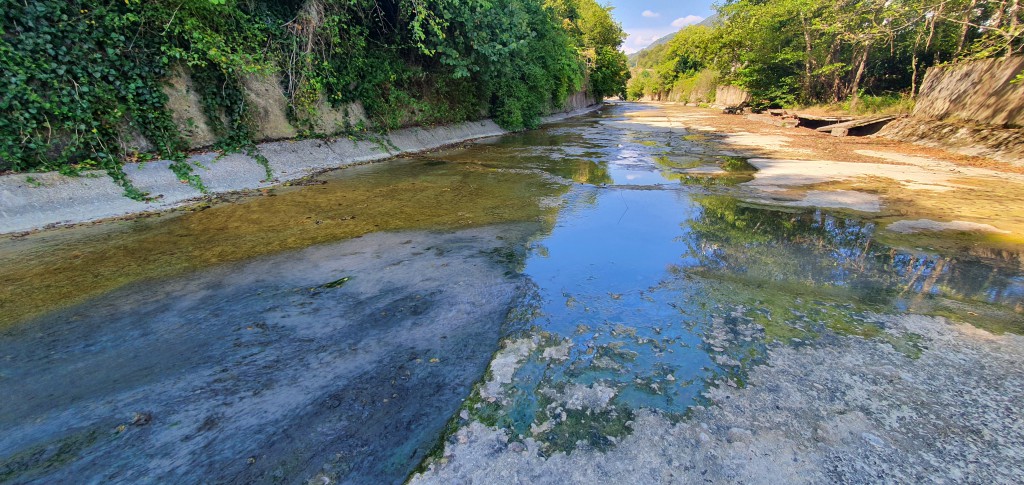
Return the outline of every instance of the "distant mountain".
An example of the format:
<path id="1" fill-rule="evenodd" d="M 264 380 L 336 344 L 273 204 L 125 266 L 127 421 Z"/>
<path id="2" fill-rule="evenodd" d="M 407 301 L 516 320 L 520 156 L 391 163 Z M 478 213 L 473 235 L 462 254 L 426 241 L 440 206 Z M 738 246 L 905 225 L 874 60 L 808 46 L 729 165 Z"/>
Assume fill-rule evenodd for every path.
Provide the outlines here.
<path id="1" fill-rule="evenodd" d="M 643 52 L 659 45 L 668 43 L 678 32 L 678 30 L 656 40 L 646 47 L 634 53 L 627 56 L 631 66 L 635 63 L 636 58 Z M 706 26 L 711 27 L 719 22 L 719 17 L 717 14 L 713 14 L 702 21 L 693 25 L 698 26 Z M 683 29 L 690 27 L 686 25 Z"/>

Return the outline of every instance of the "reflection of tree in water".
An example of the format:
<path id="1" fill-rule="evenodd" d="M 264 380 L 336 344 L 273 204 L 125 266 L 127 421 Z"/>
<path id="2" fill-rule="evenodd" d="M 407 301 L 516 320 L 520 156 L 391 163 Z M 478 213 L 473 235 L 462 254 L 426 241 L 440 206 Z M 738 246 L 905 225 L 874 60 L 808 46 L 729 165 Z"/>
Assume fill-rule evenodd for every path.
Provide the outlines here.
<path id="1" fill-rule="evenodd" d="M 613 180 L 608 170 L 607 163 L 581 159 L 571 159 L 563 158 L 552 164 L 549 158 L 541 161 L 543 162 L 531 165 L 536 168 L 568 180 L 571 180 L 577 183 L 593 185 L 605 185 L 612 184 Z"/>
<path id="2" fill-rule="evenodd" d="M 837 302 L 867 305 L 870 310 L 900 310 L 958 317 L 999 330 L 1021 330 L 1020 315 L 1024 310 L 1024 280 L 1019 253 L 1000 252 L 1000 259 L 984 259 L 974 254 L 962 253 L 951 255 L 908 252 L 883 245 L 874 240 L 875 225 L 860 220 L 833 216 L 818 210 L 792 212 L 749 207 L 730 197 L 707 196 L 694 198 L 703 209 L 700 216 L 688 222 L 693 235 L 689 256 L 698 260 L 695 271 L 708 278 L 762 288 L 766 292 L 779 290 Z"/>

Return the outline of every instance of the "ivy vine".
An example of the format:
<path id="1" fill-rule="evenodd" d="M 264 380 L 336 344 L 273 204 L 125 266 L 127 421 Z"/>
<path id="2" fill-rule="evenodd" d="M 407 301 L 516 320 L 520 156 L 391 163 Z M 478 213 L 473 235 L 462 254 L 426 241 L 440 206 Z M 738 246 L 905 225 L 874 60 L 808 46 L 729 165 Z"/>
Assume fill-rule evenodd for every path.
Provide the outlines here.
<path id="1" fill-rule="evenodd" d="M 571 18 L 579 8 L 594 9 L 608 19 L 601 27 L 614 33 L 606 43 L 621 44 L 621 30 L 593 0 L 179 0 L 0 0 L 0 84 L 0 171 L 59 171 L 72 174 L 91 169 L 104 169 L 133 199 L 145 198 L 123 171 L 123 162 L 160 158 L 172 160 L 171 168 L 179 179 L 205 191 L 202 181 L 187 159 L 189 147 L 168 111 L 164 83 L 174 69 L 189 73 L 220 152 L 245 152 L 262 164 L 271 180 L 270 165 L 255 146 L 258 131 L 243 82 L 246 76 L 277 75 L 288 98 L 291 120 L 304 134 L 313 134 L 315 121 L 325 106 L 345 112 L 352 103 L 361 103 L 372 126 L 382 131 L 406 125 L 455 122 L 491 116 L 506 129 L 533 128 L 544 113 L 561 106 L 570 93 L 583 87 L 585 69 L 582 38 L 587 35 Z M 339 131 L 366 131 L 367 125 L 346 122 Z M 605 92 L 608 78 L 594 75 Z"/>

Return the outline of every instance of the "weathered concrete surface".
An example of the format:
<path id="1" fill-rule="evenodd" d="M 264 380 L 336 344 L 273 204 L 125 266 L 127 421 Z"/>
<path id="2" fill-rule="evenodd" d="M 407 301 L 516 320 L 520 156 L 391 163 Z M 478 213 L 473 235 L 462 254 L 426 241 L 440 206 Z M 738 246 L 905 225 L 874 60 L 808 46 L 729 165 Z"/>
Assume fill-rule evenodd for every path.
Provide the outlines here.
<path id="1" fill-rule="evenodd" d="M 103 172 L 89 172 L 80 177 L 68 177 L 55 173 L 12 174 L 0 177 L 0 234 L 31 230 L 53 225 L 80 223 L 144 212 L 166 210 L 203 196 L 198 190 L 179 181 L 168 168 L 169 160 L 126 165 L 125 171 L 136 187 L 157 199 L 150 202 L 134 201 L 123 196 L 123 191 Z M 397 155 L 429 150 L 474 139 L 496 136 L 508 133 L 492 121 L 485 120 L 428 128 L 416 127 L 397 130 L 379 139 L 371 138 L 353 141 L 346 138 L 333 140 L 310 139 L 270 142 L 259 145 L 260 151 L 269 161 L 275 179 L 266 181 L 265 169 L 252 158 L 240 153 L 218 158 L 214 153 L 197 154 L 189 159 L 211 194 L 265 187 L 300 178 L 318 171 L 391 158 Z M 600 105 L 546 117 L 543 122 L 551 123 L 597 109 Z"/>
<path id="2" fill-rule="evenodd" d="M 1018 166 L 1024 166 L 1024 128 L 1008 128 L 977 124 L 969 124 L 916 117 L 909 117 L 896 120 L 886 126 L 877 134 L 882 137 L 925 146 L 946 149 L 960 154 L 990 158 Z"/>
<path id="3" fill-rule="evenodd" d="M 204 111 L 199 93 L 195 89 L 191 77 L 183 68 L 179 67 L 172 71 L 165 83 L 163 91 L 168 98 L 166 108 L 170 113 L 175 124 L 178 128 L 179 132 L 188 142 L 190 147 L 196 148 L 210 146 L 216 141 L 216 136 L 212 129 Z"/>
<path id="4" fill-rule="evenodd" d="M 715 104 L 719 106 L 737 106 L 750 100 L 750 93 L 736 86 L 725 85 L 721 85 L 717 87 L 715 100 Z"/>
<path id="5" fill-rule="evenodd" d="M 695 411 L 677 424 L 655 413 L 640 413 L 631 425 L 633 431 L 606 453 L 581 447 L 569 454 L 559 452 L 546 458 L 537 453 L 541 447 L 532 437 L 516 443 L 505 432 L 470 421 L 447 442 L 443 457 L 412 483 L 922 483 L 1019 483 L 1024 480 L 1024 428 L 1017 405 L 1024 397 L 1024 337 L 1013 335 L 993 335 L 967 325 L 953 325 L 940 318 L 906 315 L 867 317 L 882 323 L 892 335 L 921 334 L 924 353 L 914 360 L 881 342 L 854 337 L 838 337 L 798 347 L 779 346 L 770 351 L 769 364 L 755 368 L 742 390 L 723 383 L 705 393 L 715 404 Z"/>
<path id="6" fill-rule="evenodd" d="M 878 134 L 883 137 L 951 150 L 962 154 L 987 157 L 1017 165 L 1024 165 L 1024 83 L 1013 83 L 1014 79 L 1024 70 L 1024 55 L 1008 58 L 989 59 L 929 68 L 924 80 L 911 117 L 898 120 L 884 127 Z"/>
<path id="7" fill-rule="evenodd" d="M 926 74 L 913 113 L 915 117 L 949 121 L 958 121 L 1008 127 L 1024 127 L 1024 83 L 1013 83 L 1014 79 L 1024 70 L 1024 55 L 1015 57 L 987 59 L 963 63 L 931 67 Z"/>
<path id="8" fill-rule="evenodd" d="M 330 483 L 400 483 L 434 445 L 446 421 L 455 412 L 497 348 L 502 325 L 524 282 L 493 254 L 496 249 L 520 245 L 537 228 L 532 225 L 504 225 L 445 234 L 421 232 L 380 233 L 226 266 L 176 279 L 131 285 L 86 303 L 0 332 L 0 482 L 34 483 L 303 483 L 317 476 L 330 477 Z"/>

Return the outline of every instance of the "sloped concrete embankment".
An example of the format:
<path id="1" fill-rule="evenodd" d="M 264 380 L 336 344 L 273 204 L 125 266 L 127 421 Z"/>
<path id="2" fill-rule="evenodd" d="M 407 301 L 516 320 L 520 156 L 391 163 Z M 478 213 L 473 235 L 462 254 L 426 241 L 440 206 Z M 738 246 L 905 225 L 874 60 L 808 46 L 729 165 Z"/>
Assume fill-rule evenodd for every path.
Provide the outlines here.
<path id="1" fill-rule="evenodd" d="M 200 191 L 178 180 L 168 168 L 170 160 L 127 165 L 124 170 L 135 186 L 156 199 L 150 202 L 133 201 L 124 196 L 121 188 L 102 172 L 88 172 L 79 177 L 68 177 L 55 172 L 0 176 L 0 234 L 32 230 L 55 225 L 79 223 L 173 208 L 203 196 Z M 259 151 L 269 162 L 274 178 L 267 181 L 265 169 L 254 159 L 241 153 L 220 156 L 216 153 L 204 153 L 190 157 L 210 194 L 262 188 L 301 178 L 319 171 L 392 158 L 399 155 L 429 150 L 470 140 L 501 135 L 507 133 L 490 119 L 428 128 L 416 127 L 397 130 L 380 139 L 353 140 L 346 138 L 332 140 L 314 139 L 277 141 L 260 144 Z M 546 117 L 544 121 L 548 123 L 583 114 L 598 108 L 588 96 L 575 96 L 569 104 L 578 109 Z"/>
<path id="2" fill-rule="evenodd" d="M 1024 56 L 990 59 L 930 68 L 926 75 L 912 116 L 894 121 L 880 131 L 879 136 L 929 146 L 942 148 L 968 155 L 987 157 L 1024 167 L 1024 84 L 1018 78 L 1024 70 Z"/>

